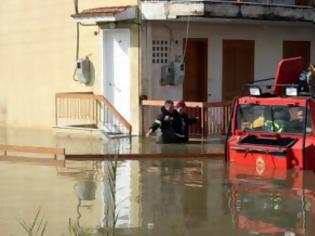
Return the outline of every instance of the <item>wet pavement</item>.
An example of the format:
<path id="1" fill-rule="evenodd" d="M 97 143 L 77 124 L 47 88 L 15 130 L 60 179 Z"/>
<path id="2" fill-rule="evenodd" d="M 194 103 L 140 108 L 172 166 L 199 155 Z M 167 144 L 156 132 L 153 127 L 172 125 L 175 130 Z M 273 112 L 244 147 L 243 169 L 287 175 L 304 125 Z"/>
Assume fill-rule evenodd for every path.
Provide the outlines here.
<path id="1" fill-rule="evenodd" d="M 75 229 L 85 235 L 110 235 L 114 231 L 116 235 L 216 235 L 220 236 L 241 235 L 315 235 L 315 173 L 292 170 L 265 170 L 235 165 L 226 165 L 223 160 L 144 160 L 127 161 L 67 161 L 65 167 L 56 167 L 36 166 L 18 163 L 0 162 L 0 235 L 26 235 L 22 222 L 29 226 L 33 223 L 36 213 L 40 208 L 38 220 L 34 223 L 41 231 L 44 224 L 40 224 L 40 219 L 48 223 L 43 235 L 74 235 L 70 229 Z"/>

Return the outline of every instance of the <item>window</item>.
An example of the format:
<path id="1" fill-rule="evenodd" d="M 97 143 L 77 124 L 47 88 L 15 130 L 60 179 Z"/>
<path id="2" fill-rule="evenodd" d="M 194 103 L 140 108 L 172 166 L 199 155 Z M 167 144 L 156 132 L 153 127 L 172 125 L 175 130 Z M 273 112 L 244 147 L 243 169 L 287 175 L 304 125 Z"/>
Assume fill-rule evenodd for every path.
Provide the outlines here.
<path id="1" fill-rule="evenodd" d="M 168 61 L 168 41 L 166 40 L 152 40 L 152 63 L 155 64 L 166 64 Z"/>
<path id="2" fill-rule="evenodd" d="M 280 133 L 303 134 L 304 130 L 305 114 L 305 107 L 293 106 L 281 106 L 259 105 L 243 104 L 238 107 L 237 116 L 237 129 L 242 131 L 257 132 L 262 132 L 271 133 L 273 132 Z M 306 132 L 307 134 L 311 133 L 311 125 L 310 118 L 311 117 L 307 116 Z"/>

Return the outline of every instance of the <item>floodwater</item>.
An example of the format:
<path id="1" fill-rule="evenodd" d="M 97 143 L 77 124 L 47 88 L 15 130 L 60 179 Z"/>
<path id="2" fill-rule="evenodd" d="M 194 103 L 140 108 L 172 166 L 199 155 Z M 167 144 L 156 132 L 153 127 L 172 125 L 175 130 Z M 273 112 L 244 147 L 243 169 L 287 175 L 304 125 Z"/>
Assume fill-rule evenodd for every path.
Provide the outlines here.
<path id="1" fill-rule="evenodd" d="M 225 164 L 223 160 L 199 160 L 195 159 L 177 160 L 144 160 L 138 161 L 125 161 L 81 162 L 67 161 L 65 167 L 56 167 L 4 162 L 0 162 L 0 235 L 28 235 L 26 231 L 33 227 L 33 235 L 66 235 L 172 235 L 176 236 L 195 235 L 283 235 L 287 236 L 300 235 L 315 235 L 315 173 L 309 172 L 259 169 Z"/>

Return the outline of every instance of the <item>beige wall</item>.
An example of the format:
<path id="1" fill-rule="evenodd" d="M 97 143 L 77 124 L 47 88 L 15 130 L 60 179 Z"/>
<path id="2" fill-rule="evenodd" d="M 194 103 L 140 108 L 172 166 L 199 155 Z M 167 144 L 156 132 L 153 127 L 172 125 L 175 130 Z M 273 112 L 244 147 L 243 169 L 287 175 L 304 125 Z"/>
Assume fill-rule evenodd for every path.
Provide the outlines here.
<path id="1" fill-rule="evenodd" d="M 0 125 L 20 127 L 49 128 L 53 126 L 55 113 L 54 98 L 56 92 L 91 91 L 100 94 L 101 74 L 100 61 L 101 49 L 100 34 L 94 35 L 100 29 L 96 26 L 80 27 L 80 57 L 89 56 L 95 69 L 95 80 L 93 84 L 88 86 L 75 82 L 72 78 L 75 63 L 76 33 L 76 25 L 70 15 L 74 13 L 73 0 L 30 0 L 26 1 L 14 0 L 2 0 L 0 8 L 0 55 L 2 59 L 0 66 L 1 77 L 0 96 Z M 137 0 L 115 0 L 111 1 L 99 0 L 79 0 L 79 7 L 80 11 L 84 9 L 112 5 L 137 5 Z M 137 45 L 131 50 L 132 64 L 132 86 L 138 87 L 138 69 L 137 60 L 138 49 Z M 131 40 L 138 41 L 138 34 L 136 26 L 132 26 Z M 132 100 L 138 102 L 138 88 L 133 91 L 132 96 L 137 97 Z M 137 114 L 138 108 L 133 103 L 132 112 Z M 137 122 L 135 122 L 133 129 L 137 129 Z"/>

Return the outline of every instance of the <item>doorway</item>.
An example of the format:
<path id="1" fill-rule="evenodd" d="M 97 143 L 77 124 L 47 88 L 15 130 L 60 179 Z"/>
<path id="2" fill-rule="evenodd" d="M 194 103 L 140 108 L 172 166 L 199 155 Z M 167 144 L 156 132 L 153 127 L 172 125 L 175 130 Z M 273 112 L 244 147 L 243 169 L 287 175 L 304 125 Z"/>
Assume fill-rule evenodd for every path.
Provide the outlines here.
<path id="1" fill-rule="evenodd" d="M 185 77 L 183 85 L 183 98 L 185 101 L 206 102 L 208 99 L 207 92 L 208 94 L 208 82 L 207 84 L 208 72 L 207 70 L 208 66 L 208 40 L 205 38 L 199 39 L 191 38 L 186 41 L 184 38 L 184 42 L 185 62 L 184 60 L 185 66 Z"/>
<path id="2" fill-rule="evenodd" d="M 223 73 L 222 96 L 223 100 L 232 100 L 235 96 L 239 95 L 244 85 L 254 80 L 254 54 L 255 40 L 223 40 L 223 66 L 222 64 Z"/>
<path id="3" fill-rule="evenodd" d="M 103 49 L 102 56 L 103 62 L 102 80 L 101 84 L 102 88 L 102 94 L 119 112 L 126 120 L 130 122 L 130 63 L 129 59 L 130 37 L 130 33 L 129 29 L 109 29 L 102 31 L 102 41 Z"/>

